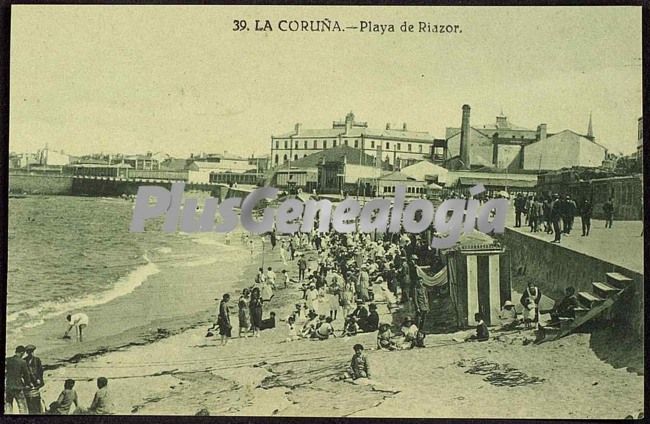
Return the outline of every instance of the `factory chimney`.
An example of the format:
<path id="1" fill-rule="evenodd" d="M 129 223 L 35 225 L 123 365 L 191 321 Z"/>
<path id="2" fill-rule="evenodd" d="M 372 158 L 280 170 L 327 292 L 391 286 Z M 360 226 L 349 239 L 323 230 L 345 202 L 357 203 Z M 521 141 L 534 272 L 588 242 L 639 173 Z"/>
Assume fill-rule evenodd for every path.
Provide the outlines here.
<path id="1" fill-rule="evenodd" d="M 465 104 L 462 108 L 461 140 L 460 143 L 460 160 L 462 161 L 464 169 L 470 169 L 470 109 L 471 109 L 469 105 Z"/>

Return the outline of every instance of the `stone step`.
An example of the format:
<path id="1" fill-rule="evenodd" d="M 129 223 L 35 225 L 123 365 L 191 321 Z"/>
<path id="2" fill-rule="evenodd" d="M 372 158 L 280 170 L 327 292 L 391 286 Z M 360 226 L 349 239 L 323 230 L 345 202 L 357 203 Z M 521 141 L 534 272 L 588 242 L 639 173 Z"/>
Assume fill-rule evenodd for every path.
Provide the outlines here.
<path id="1" fill-rule="evenodd" d="M 595 295 L 595 294 L 588 292 L 578 292 L 578 298 L 579 302 L 586 308 L 591 309 L 596 305 L 604 301 L 604 299 Z"/>
<path id="2" fill-rule="evenodd" d="M 616 287 L 620 289 L 624 289 L 628 287 L 632 283 L 632 279 L 621 274 L 616 272 L 606 273 L 607 283 L 611 286 Z"/>
<path id="3" fill-rule="evenodd" d="M 592 285 L 594 294 L 598 296 L 603 298 L 607 298 L 612 296 L 616 294 L 620 289 L 603 282 L 593 282 Z"/>

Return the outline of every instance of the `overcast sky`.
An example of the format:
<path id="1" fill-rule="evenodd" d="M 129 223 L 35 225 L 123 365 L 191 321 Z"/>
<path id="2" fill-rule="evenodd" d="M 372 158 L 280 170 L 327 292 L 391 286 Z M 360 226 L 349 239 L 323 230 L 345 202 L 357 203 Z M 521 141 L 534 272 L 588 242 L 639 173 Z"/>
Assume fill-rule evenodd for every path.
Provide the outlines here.
<path id="1" fill-rule="evenodd" d="M 462 104 L 471 104 L 473 126 L 493 122 L 501 110 L 517 125 L 533 128 L 544 121 L 550 133 L 569 128 L 585 134 L 591 111 L 596 140 L 615 152 L 634 152 L 637 139 L 637 120 L 642 114 L 641 7 L 520 7 L 362 8 L 282 7 L 80 6 L 12 6 L 10 151 L 33 151 L 46 145 L 72 154 L 161 151 L 181 158 L 193 151 L 270 154 L 270 135 L 290 132 L 297 121 L 305 128 L 326 128 L 350 111 L 372 127 L 383 128 L 387 122 L 444 137 L 445 127 L 460 125 Z M 397 31 L 402 20 L 461 25 L 461 34 L 325 32 L 316 33 L 276 31 L 279 19 L 324 19 L 338 20 L 342 26 L 358 25 L 361 20 L 394 25 Z M 274 32 L 233 32 L 233 19 L 270 19 L 274 24 Z"/>

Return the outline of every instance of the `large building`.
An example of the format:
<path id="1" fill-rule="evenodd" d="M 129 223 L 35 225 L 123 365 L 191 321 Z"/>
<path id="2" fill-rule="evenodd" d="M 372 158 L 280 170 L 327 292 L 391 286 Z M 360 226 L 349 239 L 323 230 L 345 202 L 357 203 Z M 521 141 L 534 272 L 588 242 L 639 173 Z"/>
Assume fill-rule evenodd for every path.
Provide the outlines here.
<path id="1" fill-rule="evenodd" d="M 464 105 L 462 109 L 461 127 L 447 127 L 446 136 L 449 160 L 447 166 L 453 169 L 467 169 L 487 167 L 507 170 L 514 172 L 524 169 L 532 169 L 529 161 L 525 167 L 525 150 L 531 145 L 552 138 L 555 134 L 547 132 L 547 124 L 543 123 L 539 124 L 536 129 L 525 128 L 509 121 L 507 116 L 502 113 L 496 117 L 495 123 L 479 125 L 471 125 L 470 116 L 471 109 L 469 105 Z M 595 144 L 590 116 L 586 135 L 576 134 L 580 137 Z M 564 150 L 560 149 L 557 154 L 574 154 L 573 149 Z M 586 166 L 600 166 L 603 158 L 595 165 L 583 165 Z M 563 158 L 559 160 L 565 159 L 570 162 L 571 158 Z M 581 165 L 577 161 L 574 166 Z"/>
<path id="2" fill-rule="evenodd" d="M 383 161 L 400 168 L 416 162 L 431 156 L 435 138 L 427 132 L 408 130 L 406 124 L 394 130 L 388 123 L 384 129 L 375 129 L 369 128 L 367 123 L 356 121 L 353 113 L 348 113 L 344 121 L 334 121 L 331 128 L 321 129 L 304 129 L 299 122 L 291 132 L 271 137 L 271 158 L 273 167 L 289 163 L 317 152 L 340 146 L 346 146 L 358 149 L 365 154 L 375 157 L 379 157 Z"/>
<path id="3" fill-rule="evenodd" d="M 601 166 L 606 157 L 607 149 L 586 136 L 581 135 L 569 130 L 565 130 L 561 132 L 524 147 L 523 158 L 523 169 L 540 171 L 557 170 L 564 168 L 579 167 L 590 167 L 595 168 Z"/>

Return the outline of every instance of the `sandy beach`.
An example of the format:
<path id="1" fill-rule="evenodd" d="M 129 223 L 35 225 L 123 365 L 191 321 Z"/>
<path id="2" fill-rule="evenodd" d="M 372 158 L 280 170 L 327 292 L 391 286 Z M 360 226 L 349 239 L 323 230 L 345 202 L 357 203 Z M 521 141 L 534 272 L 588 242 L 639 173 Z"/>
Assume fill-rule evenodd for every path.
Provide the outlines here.
<path id="1" fill-rule="evenodd" d="M 192 415 L 205 408 L 212 415 L 234 415 L 403 417 L 614 418 L 637 417 L 643 410 L 642 352 L 631 359 L 629 353 L 611 352 L 616 361 L 599 358 L 591 349 L 597 335 L 574 334 L 556 342 L 537 345 L 526 343 L 533 338 L 532 331 L 494 332 L 490 341 L 482 343 L 460 343 L 453 340 L 467 333 L 427 335 L 426 348 L 395 352 L 376 351 L 375 333 L 318 341 L 301 340 L 285 343 L 287 331 L 284 317 L 288 316 L 300 295 L 296 286 L 277 290 L 276 295 L 265 308 L 265 317 L 272 309 L 280 319 L 275 329 L 262 331 L 260 338 L 233 339 L 222 347 L 217 337 L 204 337 L 213 319 L 209 314 L 195 327 L 169 336 L 163 328 L 160 340 L 87 358 L 46 372 L 43 396 L 48 404 L 59 394 L 65 378 L 74 378 L 81 405 L 88 406 L 95 391 L 95 378 L 107 376 L 117 414 L 155 414 Z M 373 371 L 372 379 L 362 384 L 341 380 L 357 342 L 365 345 Z M 257 257 L 244 270 L 237 284 L 241 288 L 251 283 L 261 258 Z M 276 251 L 266 255 L 265 265 L 280 271 L 283 267 Z M 380 293 L 377 299 L 382 323 L 393 321 Z M 297 273 L 295 263 L 287 267 L 293 277 Z"/>

